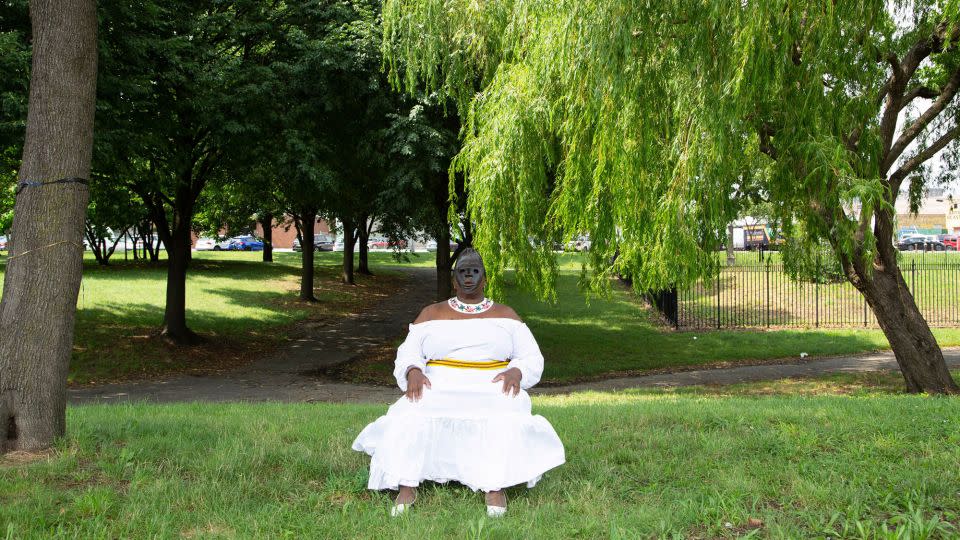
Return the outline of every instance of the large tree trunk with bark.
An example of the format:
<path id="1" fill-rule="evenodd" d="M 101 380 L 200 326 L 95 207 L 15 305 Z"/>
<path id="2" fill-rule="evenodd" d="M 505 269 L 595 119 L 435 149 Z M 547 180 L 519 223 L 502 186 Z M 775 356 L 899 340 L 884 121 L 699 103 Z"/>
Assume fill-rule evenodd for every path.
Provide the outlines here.
<path id="1" fill-rule="evenodd" d="M 876 217 L 875 232 L 877 240 L 877 249 L 872 268 L 868 268 L 858 261 L 844 260 L 844 268 L 849 280 L 864 296 L 871 308 L 893 351 L 905 381 L 907 391 L 913 393 L 953 394 L 960 393 L 960 389 L 951 376 L 939 346 L 904 279 L 897 262 L 896 251 L 892 244 L 893 231 L 892 218 L 888 211 L 879 211 Z"/>
<path id="2" fill-rule="evenodd" d="M 893 351 L 905 381 L 907 391 L 914 393 L 923 392 L 941 394 L 960 392 L 948 369 L 940 348 L 925 319 L 917 307 L 898 268 L 894 267 L 882 270 L 875 270 L 871 280 L 860 289 L 874 313 Z"/>
<path id="3" fill-rule="evenodd" d="M 314 269 L 315 243 L 315 228 L 317 216 L 316 211 L 311 210 L 301 214 L 302 222 L 300 226 L 302 238 L 301 242 L 302 254 L 302 272 L 300 294 L 300 299 L 304 301 L 316 301 L 314 294 L 314 285 L 315 273 Z"/>
<path id="4" fill-rule="evenodd" d="M 343 283 L 351 285 L 355 284 L 354 269 L 354 249 L 356 226 L 353 221 L 344 219 L 342 221 L 344 241 L 344 248 L 342 266 L 342 279 Z"/>
<path id="5" fill-rule="evenodd" d="M 368 254 L 369 250 L 368 242 L 372 226 L 372 219 L 368 224 L 368 218 L 364 215 L 359 221 L 357 229 L 359 237 L 358 240 L 358 248 L 359 252 L 357 272 L 366 275 L 372 275 L 369 266 Z"/>
<path id="6" fill-rule="evenodd" d="M 273 214 L 267 213 L 262 216 L 260 221 L 263 232 L 263 262 L 273 262 L 272 230 L 273 228 Z"/>
<path id="7" fill-rule="evenodd" d="M 33 41 L 33 58 L 27 124 L 22 164 L 19 174 L 20 182 L 27 182 L 16 197 L 2 301 L 0 305 L 0 449 L 34 451 L 50 447 L 65 431 L 66 381 L 73 342 L 74 319 L 82 272 L 82 239 L 89 192 L 87 186 L 75 179 L 88 180 L 92 150 L 97 58 L 95 3 L 91 0 L 35 0 L 30 3 Z"/>

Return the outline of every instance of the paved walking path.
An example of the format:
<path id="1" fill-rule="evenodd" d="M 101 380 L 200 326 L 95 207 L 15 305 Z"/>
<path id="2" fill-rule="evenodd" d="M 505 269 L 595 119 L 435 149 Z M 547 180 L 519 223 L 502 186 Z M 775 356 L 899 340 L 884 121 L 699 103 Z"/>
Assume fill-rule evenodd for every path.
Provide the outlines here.
<path id="1" fill-rule="evenodd" d="M 789 378 L 806 377 L 842 372 L 863 372 L 899 369 L 892 352 L 881 352 L 861 355 L 823 358 L 799 362 L 709 369 L 673 373 L 611 379 L 565 386 L 543 388 L 537 393 L 552 394 L 590 390 L 605 391 L 620 390 L 630 388 L 660 388 L 714 384 L 729 384 Z M 960 368 L 960 349 L 945 349 L 943 352 L 948 365 L 953 368 Z"/>
<path id="2" fill-rule="evenodd" d="M 298 338 L 272 355 L 233 372 L 207 375 L 179 375 L 157 380 L 68 389 L 68 398 L 71 404 L 128 402 L 133 401 L 170 402 L 205 401 L 209 402 L 246 401 L 388 403 L 398 399 L 399 389 L 340 382 L 318 374 L 320 370 L 349 360 L 365 347 L 375 346 L 404 332 L 421 308 L 432 301 L 435 284 L 434 269 L 409 269 L 409 287 L 407 293 L 382 304 L 375 310 L 360 313 L 335 323 L 304 323 Z M 828 373 L 888 370 L 898 368 L 891 352 L 817 359 L 781 364 L 734 367 L 620 378 L 555 387 L 535 388 L 533 394 L 554 394 L 588 390 L 616 390 L 641 387 L 669 387 L 708 384 L 723 384 L 819 375 Z M 960 368 L 960 349 L 946 349 L 944 353 L 950 367 Z"/>

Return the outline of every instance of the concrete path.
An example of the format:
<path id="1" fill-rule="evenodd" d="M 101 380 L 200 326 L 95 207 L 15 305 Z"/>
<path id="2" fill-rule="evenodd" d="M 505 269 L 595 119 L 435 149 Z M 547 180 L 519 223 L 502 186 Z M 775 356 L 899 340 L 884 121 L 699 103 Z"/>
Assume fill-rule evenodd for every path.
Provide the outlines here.
<path id="1" fill-rule="evenodd" d="M 621 390 L 631 388 L 662 388 L 699 385 L 730 384 L 789 378 L 807 377 L 842 372 L 866 372 L 898 369 L 893 352 L 882 352 L 869 354 L 840 357 L 831 357 L 788 363 L 709 369 L 643 376 L 620 378 L 539 389 L 536 393 L 553 394 L 592 390 L 601 391 Z M 960 349 L 945 349 L 943 352 L 948 365 L 953 368 L 960 368 Z"/>
<path id="2" fill-rule="evenodd" d="M 400 396 L 399 389 L 339 382 L 319 373 L 322 369 L 350 360 L 366 347 L 375 346 L 404 333 L 421 308 L 432 301 L 435 284 L 434 269 L 409 269 L 409 286 L 406 294 L 397 296 L 373 310 L 357 314 L 332 324 L 304 323 L 296 339 L 270 356 L 233 372 L 208 375 L 180 375 L 157 380 L 67 389 L 70 404 L 127 402 L 131 401 L 176 402 L 204 401 L 209 402 L 244 401 L 390 403 Z M 887 352 L 852 356 L 790 361 L 786 363 L 711 369 L 611 379 L 563 386 L 535 388 L 532 394 L 558 394 L 589 390 L 606 391 L 648 387 L 670 387 L 709 384 L 723 384 L 813 376 L 836 372 L 856 372 L 898 369 L 893 354 Z M 943 352 L 950 367 L 960 368 L 960 349 L 948 349 Z"/>

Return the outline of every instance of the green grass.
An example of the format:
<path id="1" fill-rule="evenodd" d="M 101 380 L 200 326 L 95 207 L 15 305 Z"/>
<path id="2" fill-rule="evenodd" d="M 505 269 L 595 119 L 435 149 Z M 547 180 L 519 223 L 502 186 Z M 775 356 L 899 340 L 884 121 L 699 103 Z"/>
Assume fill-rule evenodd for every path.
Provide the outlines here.
<path id="1" fill-rule="evenodd" d="M 376 278 L 359 277 L 358 288 L 339 285 L 341 253 L 322 253 L 317 255 L 317 296 L 322 300 L 314 306 L 297 301 L 300 254 L 277 252 L 275 264 L 262 264 L 259 253 L 198 252 L 188 275 L 187 296 L 188 324 L 210 340 L 207 345 L 187 350 L 171 347 L 155 337 L 163 315 L 166 269 L 129 263 L 115 258 L 112 267 L 98 267 L 88 256 L 78 302 L 76 337 L 69 381 L 76 383 L 146 377 L 183 370 L 224 369 L 262 355 L 283 341 L 292 325 L 305 318 L 337 317 L 357 310 L 374 295 L 396 290 L 396 265 L 431 267 L 434 254 L 419 254 L 400 264 L 388 253 L 370 253 Z M 886 341 L 879 329 L 802 329 L 758 331 L 675 332 L 664 328 L 651 310 L 630 292 L 616 286 L 609 298 L 592 298 L 588 305 L 576 284 L 582 256 L 562 254 L 558 304 L 548 305 L 510 285 L 505 299 L 530 324 L 547 358 L 545 382 L 560 383 L 611 375 L 728 362 L 736 363 L 798 357 L 802 351 L 812 356 L 851 354 L 888 348 Z M 345 368 L 345 378 L 390 384 L 395 342 L 358 363 Z M 934 329 L 942 346 L 960 346 L 960 328 Z M 0 257 L 0 285 L 5 260 Z"/>
<path id="2" fill-rule="evenodd" d="M 802 352 L 812 356 L 854 354 L 886 349 L 890 347 L 880 330 L 859 328 L 825 329 L 728 330 L 700 332 L 677 332 L 664 327 L 650 308 L 627 289 L 615 286 L 609 298 L 592 298 L 588 304 L 577 286 L 579 258 L 569 255 L 564 257 L 557 289 L 559 302 L 551 306 L 508 283 L 505 300 L 530 326 L 547 360 L 543 382 L 560 384 L 618 374 L 629 374 L 710 364 L 743 363 L 783 358 L 799 358 Z M 355 363 L 344 367 L 340 372 L 345 379 L 393 385 L 392 362 L 395 355 L 396 342 Z M 960 328 L 940 328 L 932 330 L 942 346 L 960 346 Z"/>
<path id="3" fill-rule="evenodd" d="M 389 494 L 365 490 L 369 458 L 348 448 L 359 429 L 385 411 L 385 406 L 320 404 L 130 405 L 72 407 L 68 411 L 69 436 L 51 457 L 32 462 L 25 456 L 11 456 L 0 464 L 0 537 L 13 538 L 504 538 L 706 538 L 744 536 L 779 538 L 942 538 L 960 535 L 960 400 L 890 395 L 832 396 L 723 397 L 637 391 L 534 398 L 535 412 L 549 418 L 565 444 L 568 463 L 548 474 L 535 489 L 509 489 L 510 514 L 499 522 L 484 518 L 481 497 L 457 485 L 424 487 L 411 514 L 401 519 L 388 518 Z"/>
<path id="4" fill-rule="evenodd" d="M 306 318 L 336 317 L 357 310 L 370 296 L 395 289 L 398 283 L 396 271 L 389 270 L 388 265 L 396 265 L 388 253 L 370 254 L 375 277 L 357 276 L 358 287 L 349 287 L 339 284 L 341 253 L 318 253 L 315 296 L 321 301 L 313 305 L 298 301 L 300 266 L 300 253 L 276 253 L 274 264 L 261 263 L 261 253 L 225 252 L 196 252 L 187 279 L 187 319 L 189 327 L 210 340 L 205 346 L 188 349 L 173 348 L 155 336 L 162 322 L 165 303 L 166 268 L 124 261 L 115 256 L 109 267 L 101 267 L 87 254 L 78 302 L 74 349 L 69 380 L 76 384 L 156 375 L 173 371 L 226 367 L 256 356 L 281 342 L 292 324 Z M 0 257 L 0 287 L 7 259 Z"/>
<path id="5" fill-rule="evenodd" d="M 809 326 L 841 327 L 858 326 L 879 327 L 860 293 L 847 281 L 825 283 L 799 282 L 791 280 L 783 269 L 780 255 L 774 252 L 763 254 L 772 264 L 768 266 L 758 260 L 758 254 L 737 252 L 737 265 L 730 267 L 724 266 L 719 279 L 720 293 L 718 298 L 716 279 L 702 280 L 680 293 L 679 312 L 681 326 L 687 328 L 716 327 L 718 302 L 721 309 L 720 319 L 724 327 Z M 914 295 L 920 311 L 932 326 L 951 327 L 960 323 L 960 290 L 955 285 L 960 278 L 960 254 L 955 252 L 913 253 L 908 252 L 901 255 L 901 269 L 908 287 Z"/>

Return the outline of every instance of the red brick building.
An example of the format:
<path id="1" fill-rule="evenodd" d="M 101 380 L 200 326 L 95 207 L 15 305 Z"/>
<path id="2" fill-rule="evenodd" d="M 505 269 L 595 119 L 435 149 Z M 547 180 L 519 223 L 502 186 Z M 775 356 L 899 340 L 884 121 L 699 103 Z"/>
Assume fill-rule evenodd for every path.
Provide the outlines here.
<path id="1" fill-rule="evenodd" d="M 291 218 L 284 216 L 281 222 L 274 218 L 274 224 L 272 230 L 272 242 L 274 248 L 291 248 L 293 242 L 296 238 L 296 229 Z M 317 218 L 315 227 L 314 234 L 331 234 L 331 228 L 329 223 L 325 220 Z M 262 239 L 263 237 L 263 230 L 261 224 L 257 223 L 254 235 Z"/>

